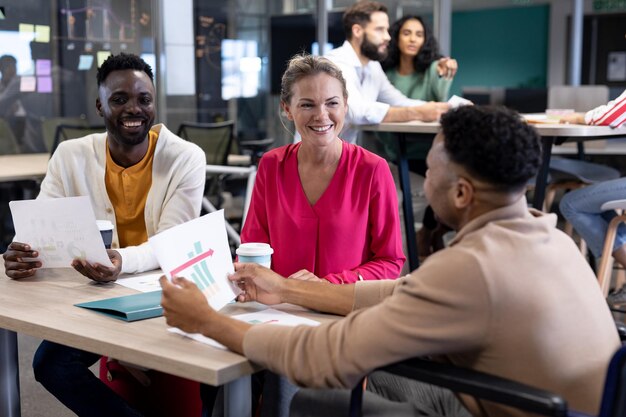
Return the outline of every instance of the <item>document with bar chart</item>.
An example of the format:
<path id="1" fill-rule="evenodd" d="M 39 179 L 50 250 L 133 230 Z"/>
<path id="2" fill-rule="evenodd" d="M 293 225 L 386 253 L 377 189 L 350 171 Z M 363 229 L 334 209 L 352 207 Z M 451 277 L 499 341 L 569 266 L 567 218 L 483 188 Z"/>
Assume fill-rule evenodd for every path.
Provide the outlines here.
<path id="1" fill-rule="evenodd" d="M 223 209 L 174 227 L 149 238 L 150 244 L 163 271 L 168 278 L 175 276 L 182 277 L 194 282 L 203 292 L 212 308 L 218 310 L 234 299 L 240 290 L 227 279 L 227 275 L 234 272 L 231 254 L 226 232 Z"/>

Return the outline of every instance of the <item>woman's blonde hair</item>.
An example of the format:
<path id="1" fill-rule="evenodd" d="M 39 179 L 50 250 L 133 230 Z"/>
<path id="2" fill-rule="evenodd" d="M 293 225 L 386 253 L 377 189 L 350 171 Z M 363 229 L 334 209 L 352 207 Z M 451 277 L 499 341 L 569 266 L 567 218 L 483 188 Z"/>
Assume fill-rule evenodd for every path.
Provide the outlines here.
<path id="1" fill-rule="evenodd" d="M 293 87 L 296 82 L 305 77 L 324 73 L 338 80 L 342 87 L 343 98 L 347 101 L 348 95 L 345 80 L 340 69 L 336 65 L 326 58 L 318 56 L 314 56 L 309 54 L 299 54 L 292 57 L 289 62 L 287 68 L 282 77 L 281 84 L 281 91 L 280 98 L 282 103 L 289 104 L 293 94 Z"/>

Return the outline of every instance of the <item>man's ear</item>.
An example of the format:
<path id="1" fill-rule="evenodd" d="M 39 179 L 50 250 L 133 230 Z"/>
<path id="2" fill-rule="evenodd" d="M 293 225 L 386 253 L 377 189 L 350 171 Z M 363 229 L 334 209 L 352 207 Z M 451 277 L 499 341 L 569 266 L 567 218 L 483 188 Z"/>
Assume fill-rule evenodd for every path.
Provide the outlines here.
<path id="1" fill-rule="evenodd" d="M 362 39 L 364 29 L 361 25 L 354 23 L 356 24 L 353 24 L 351 29 L 352 31 L 352 37 L 356 39 Z"/>
<path id="2" fill-rule="evenodd" d="M 454 204 L 457 209 L 463 209 L 469 206 L 472 202 L 474 198 L 475 189 L 472 183 L 463 177 L 459 177 L 455 186 Z"/>
<path id="3" fill-rule="evenodd" d="M 102 110 L 102 104 L 99 98 L 100 97 L 96 98 L 96 109 L 99 116 L 102 117 L 104 116 Z"/>

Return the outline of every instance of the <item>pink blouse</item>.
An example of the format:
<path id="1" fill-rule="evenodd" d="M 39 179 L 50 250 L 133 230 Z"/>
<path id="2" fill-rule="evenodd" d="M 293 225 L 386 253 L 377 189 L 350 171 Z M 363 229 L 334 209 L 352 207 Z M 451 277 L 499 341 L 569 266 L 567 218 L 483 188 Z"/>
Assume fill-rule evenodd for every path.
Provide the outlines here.
<path id="1" fill-rule="evenodd" d="M 402 241 L 395 184 L 386 161 L 361 147 L 342 141 L 342 154 L 335 173 L 326 190 L 314 205 L 309 204 L 298 175 L 297 156 L 300 143 L 277 148 L 265 154 L 260 161 L 249 212 L 241 234 L 241 242 L 265 242 L 273 246 L 272 270 L 286 277 L 300 270 L 305 269 L 333 283 L 352 283 L 358 280 L 393 279 L 398 277 L 405 259 L 402 249 Z"/>

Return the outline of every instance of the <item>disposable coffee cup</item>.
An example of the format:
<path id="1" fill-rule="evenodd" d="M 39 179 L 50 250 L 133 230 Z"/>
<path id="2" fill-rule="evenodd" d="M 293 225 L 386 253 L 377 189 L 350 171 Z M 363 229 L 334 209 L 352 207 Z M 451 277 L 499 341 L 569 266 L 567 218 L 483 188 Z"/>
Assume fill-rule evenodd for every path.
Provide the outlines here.
<path id="1" fill-rule="evenodd" d="M 269 244 L 265 243 L 250 242 L 241 244 L 236 251 L 239 262 L 257 263 L 268 268 L 271 268 L 271 255 L 273 254 L 273 250 Z"/>
<path id="2" fill-rule="evenodd" d="M 112 242 L 113 230 L 114 226 L 112 222 L 108 220 L 97 220 L 97 224 L 104 243 L 106 249 L 110 249 Z"/>

